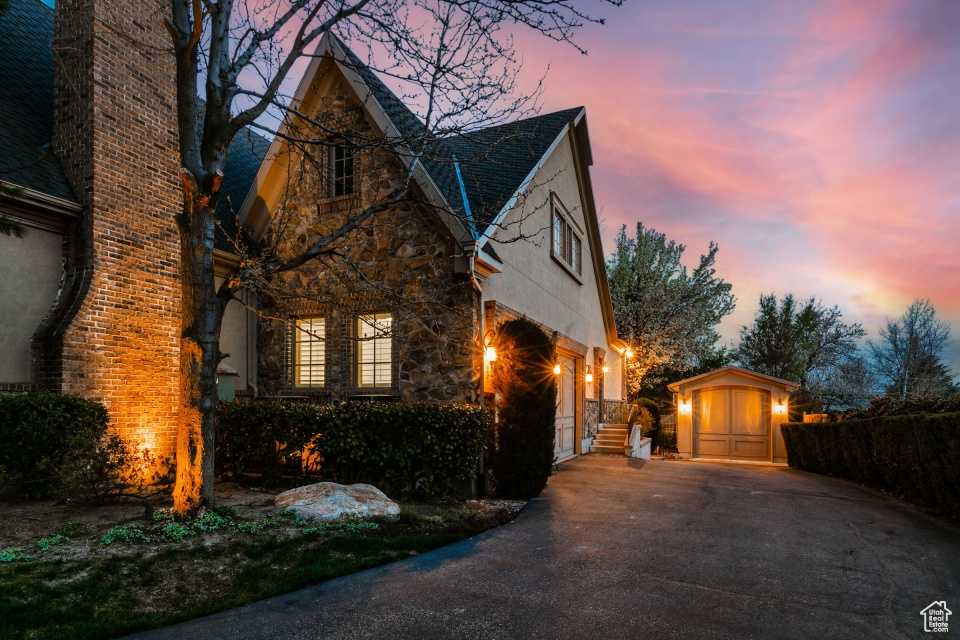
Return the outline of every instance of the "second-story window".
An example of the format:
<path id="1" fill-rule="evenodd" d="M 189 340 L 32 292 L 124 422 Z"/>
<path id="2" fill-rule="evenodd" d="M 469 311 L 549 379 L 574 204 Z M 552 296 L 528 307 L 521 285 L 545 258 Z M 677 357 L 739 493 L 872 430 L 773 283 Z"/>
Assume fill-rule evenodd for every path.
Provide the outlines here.
<path id="1" fill-rule="evenodd" d="M 331 196 L 334 197 L 346 196 L 354 193 L 355 160 L 354 149 L 337 145 L 332 150 L 332 175 Z"/>
<path id="2" fill-rule="evenodd" d="M 552 233 L 553 237 L 552 248 L 552 255 L 572 271 L 578 275 L 582 274 L 582 240 L 572 224 L 564 213 L 561 207 L 555 202 L 553 208 L 553 216 Z"/>

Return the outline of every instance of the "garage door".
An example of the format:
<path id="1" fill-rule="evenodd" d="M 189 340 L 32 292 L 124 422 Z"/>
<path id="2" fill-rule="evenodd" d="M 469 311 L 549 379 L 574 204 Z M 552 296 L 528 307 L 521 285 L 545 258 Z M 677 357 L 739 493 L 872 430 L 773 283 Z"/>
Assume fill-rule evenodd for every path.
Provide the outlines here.
<path id="1" fill-rule="evenodd" d="M 558 381 L 558 402 L 556 419 L 555 444 L 555 453 L 559 459 L 574 455 L 574 444 L 576 413 L 575 381 L 576 361 L 572 358 L 560 356 L 561 371 Z"/>
<path id="2" fill-rule="evenodd" d="M 770 419 L 771 397 L 768 391 L 756 389 L 715 389 L 694 391 L 693 406 L 694 456 L 706 458 L 722 458 L 748 460 L 770 460 Z"/>

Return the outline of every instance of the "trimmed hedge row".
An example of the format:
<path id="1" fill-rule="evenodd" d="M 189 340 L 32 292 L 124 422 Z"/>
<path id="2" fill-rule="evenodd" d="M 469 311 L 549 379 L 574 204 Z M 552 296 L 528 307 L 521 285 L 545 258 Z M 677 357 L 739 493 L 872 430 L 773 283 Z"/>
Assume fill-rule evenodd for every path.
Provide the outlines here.
<path id="1" fill-rule="evenodd" d="M 789 423 L 781 426 L 788 455 L 788 463 L 792 467 L 816 473 L 844 478 L 917 500 L 930 508 L 950 516 L 960 516 L 960 413 L 898 416 L 824 423 Z"/>
<path id="2" fill-rule="evenodd" d="M 454 491 L 459 484 L 475 476 L 485 437 L 485 417 L 481 408 L 469 405 L 350 402 L 334 405 L 222 402 L 218 406 L 218 429 L 216 439 L 216 462 L 218 475 L 240 479 L 252 473 L 260 474 L 262 484 L 272 484 L 285 474 L 318 474 L 346 484 L 368 482 L 388 491 L 407 493 L 445 494 Z"/>
<path id="3" fill-rule="evenodd" d="M 79 494 L 88 498 L 101 499 L 113 497 L 126 493 L 143 493 L 148 474 L 153 473 L 152 482 L 163 483 L 162 463 L 147 451 L 130 444 L 114 434 L 108 433 L 108 413 L 102 404 L 76 396 L 47 392 L 33 392 L 0 397 L 0 481 L 15 482 L 29 498 L 37 498 L 61 494 Z"/>

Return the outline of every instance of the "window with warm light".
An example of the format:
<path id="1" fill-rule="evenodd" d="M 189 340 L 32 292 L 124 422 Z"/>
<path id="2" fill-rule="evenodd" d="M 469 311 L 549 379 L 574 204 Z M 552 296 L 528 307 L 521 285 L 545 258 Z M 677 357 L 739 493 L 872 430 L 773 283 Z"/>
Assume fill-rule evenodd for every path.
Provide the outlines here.
<path id="1" fill-rule="evenodd" d="M 384 313 L 359 316 L 357 327 L 357 386 L 370 388 L 387 387 L 392 386 L 392 315 Z"/>
<path id="2" fill-rule="evenodd" d="M 294 383 L 296 387 L 308 388 L 323 387 L 325 383 L 325 319 L 321 317 L 298 318 L 295 323 L 294 348 Z"/>

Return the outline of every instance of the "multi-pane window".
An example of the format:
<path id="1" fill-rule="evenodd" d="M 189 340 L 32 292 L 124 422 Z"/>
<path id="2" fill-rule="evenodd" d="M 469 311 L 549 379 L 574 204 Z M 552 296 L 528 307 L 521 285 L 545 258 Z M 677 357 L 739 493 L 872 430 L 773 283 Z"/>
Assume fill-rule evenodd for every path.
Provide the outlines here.
<path id="1" fill-rule="evenodd" d="M 390 387 L 392 382 L 392 316 L 388 314 L 371 314 L 358 317 L 357 370 L 357 383 L 359 387 Z"/>
<path id="2" fill-rule="evenodd" d="M 297 318 L 294 343 L 294 383 L 296 387 L 323 387 L 325 383 L 325 319 L 321 317 Z"/>
<path id="3" fill-rule="evenodd" d="M 582 274 L 582 240 L 574 230 L 572 225 L 556 207 L 553 214 L 553 255 L 565 263 L 577 274 Z"/>
<path id="4" fill-rule="evenodd" d="M 332 196 L 337 197 L 354 194 L 354 149 L 337 145 L 333 147 L 332 154 Z"/>

